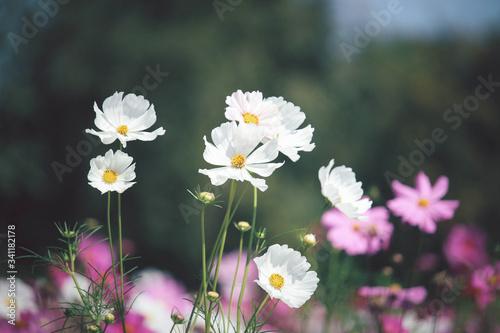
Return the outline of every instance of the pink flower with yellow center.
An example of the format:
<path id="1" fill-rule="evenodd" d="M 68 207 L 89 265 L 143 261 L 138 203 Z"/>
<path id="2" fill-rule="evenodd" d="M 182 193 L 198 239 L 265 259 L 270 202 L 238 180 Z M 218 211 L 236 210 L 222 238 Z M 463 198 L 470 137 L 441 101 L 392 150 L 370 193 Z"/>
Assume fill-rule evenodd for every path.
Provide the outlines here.
<path id="1" fill-rule="evenodd" d="M 433 187 L 428 177 L 421 171 L 415 179 L 415 188 L 404 185 L 395 179 L 392 184 L 392 189 L 397 197 L 387 202 L 388 208 L 397 216 L 401 216 L 403 222 L 407 222 L 411 225 L 419 227 L 421 231 L 428 233 L 434 233 L 436 230 L 436 222 L 451 219 L 459 204 L 459 200 L 440 200 L 448 192 L 448 178 L 444 176 L 439 177 Z"/>

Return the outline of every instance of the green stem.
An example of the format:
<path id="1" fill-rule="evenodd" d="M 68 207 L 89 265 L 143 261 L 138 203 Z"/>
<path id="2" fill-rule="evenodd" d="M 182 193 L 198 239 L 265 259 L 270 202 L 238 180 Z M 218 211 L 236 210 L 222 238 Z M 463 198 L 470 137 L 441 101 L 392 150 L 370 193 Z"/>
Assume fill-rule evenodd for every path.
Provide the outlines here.
<path id="1" fill-rule="evenodd" d="M 111 211 L 110 205 L 111 207 L 111 193 L 112 192 L 108 191 L 107 213 L 107 214 L 108 236 L 110 248 L 110 252 L 112 264 L 113 282 L 114 280 L 115 289 L 118 305 L 120 305 L 120 300 L 117 282 L 116 275 L 115 263 L 114 254 L 113 243 L 112 239 L 111 224 L 110 209 Z"/>
<path id="2" fill-rule="evenodd" d="M 270 297 L 269 294 L 266 293 L 266 294 L 262 299 L 259 304 L 256 310 L 253 314 L 249 321 L 248 320 L 248 325 L 245 329 L 244 333 L 246 333 L 251 326 L 251 324 L 263 307 L 265 303 L 269 298 Z"/>
<path id="3" fill-rule="evenodd" d="M 237 328 L 236 332 L 240 332 L 240 328 L 241 320 L 240 321 L 241 314 L 241 305 L 244 293 L 247 278 L 249 263 L 251 259 L 252 253 L 253 240 L 255 232 L 256 217 L 257 209 L 257 189 L 258 188 L 254 187 L 254 198 L 253 209 L 252 222 L 250 231 L 251 233 L 249 243 L 245 268 L 242 284 L 238 301 L 237 316 Z"/>
<path id="4" fill-rule="evenodd" d="M 239 268 L 243 245 L 244 234 L 243 230 L 241 233 L 240 240 L 238 256 L 236 268 L 231 290 L 229 303 L 228 318 L 228 322 L 227 331 L 229 331 L 230 317 L 232 306 L 233 295 L 234 289 L 235 286 Z"/>
<path id="5" fill-rule="evenodd" d="M 121 314 L 120 313 L 122 323 L 123 333 L 126 333 L 125 316 L 124 292 L 124 272 L 123 259 L 122 236 L 122 231 L 121 208 L 121 195 L 122 194 L 118 193 L 118 225 L 119 249 L 120 271 L 120 280 L 121 286 L 120 284 L 121 299 L 118 301 L 120 302 Z"/>
<path id="6" fill-rule="evenodd" d="M 82 290 L 77 280 L 75 273 L 74 262 L 75 264 L 75 257 L 73 254 L 72 247 L 68 242 L 68 246 L 70 257 L 71 265 L 71 269 L 69 273 L 73 280 L 83 304 L 85 309 L 87 310 L 89 314 L 91 314 L 90 307 L 83 295 Z M 98 327 L 100 327 L 99 323 L 98 323 L 94 317 L 95 316 L 90 316 L 93 323 Z"/>
<path id="7" fill-rule="evenodd" d="M 215 258 L 216 253 L 220 250 L 220 239 L 221 239 L 225 229 L 224 222 L 219 231 L 218 235 L 214 244 L 215 244 L 211 251 L 208 261 L 209 261 L 208 269 L 211 273 Z M 199 309 L 197 306 L 199 302 L 199 296 L 200 292 L 198 292 L 198 295 L 195 300 L 187 325 L 187 330 L 191 328 L 191 332 L 196 321 L 198 315 L 196 315 L 193 322 L 193 317 L 195 314 L 195 308 Z M 248 187 L 248 181 L 244 188 L 229 217 L 229 221 L 231 221 Z M 200 285 L 200 290 L 202 287 Z"/>
<path id="8" fill-rule="evenodd" d="M 209 333 L 210 328 L 211 316 L 210 310 L 207 309 L 207 281 L 206 258 L 206 252 L 205 229 L 205 204 L 202 204 L 201 221 L 201 225 L 202 247 L 202 275 L 203 273 L 202 280 L 203 292 L 202 296 L 204 301 L 204 308 L 207 314 L 205 321 L 205 329 L 206 333 Z"/>
<path id="9" fill-rule="evenodd" d="M 207 280 L 206 259 L 206 251 L 205 230 L 205 204 L 202 205 L 201 220 L 201 225 L 202 247 L 202 270 L 203 278 L 202 276 L 203 282 L 202 280 L 204 305 L 205 309 L 207 309 L 207 301 L 206 297 L 207 293 Z"/>
<path id="10" fill-rule="evenodd" d="M 227 210 L 223 222 L 222 231 L 222 236 L 220 241 L 221 243 L 219 251 L 219 255 L 216 267 L 214 278 L 213 290 L 216 290 L 219 270 L 220 265 L 222 258 L 225 242 L 227 234 L 227 230 L 230 222 L 230 215 L 232 203 L 235 195 L 236 187 L 236 180 L 232 180 L 231 184 L 230 193 Z"/>

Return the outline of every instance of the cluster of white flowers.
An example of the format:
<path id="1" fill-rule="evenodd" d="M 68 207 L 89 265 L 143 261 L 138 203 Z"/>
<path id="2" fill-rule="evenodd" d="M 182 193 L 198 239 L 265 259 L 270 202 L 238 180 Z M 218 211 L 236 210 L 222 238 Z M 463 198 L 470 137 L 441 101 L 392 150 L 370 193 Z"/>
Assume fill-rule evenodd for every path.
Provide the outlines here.
<path id="1" fill-rule="evenodd" d="M 94 109 L 96 116 L 94 123 L 101 132 L 98 132 L 92 129 L 87 129 L 85 132 L 98 136 L 104 144 L 110 144 L 118 139 L 123 147 L 126 147 L 128 141 L 140 140 L 143 141 L 152 141 L 159 135 L 163 135 L 166 131 L 161 127 L 152 132 L 144 132 L 156 122 L 156 114 L 153 105 L 148 102 L 143 96 L 138 96 L 134 94 L 128 94 L 123 99 L 123 92 L 118 92 L 104 100 L 102 112 L 95 102 Z M 101 191 L 102 194 L 112 191 L 121 193 L 132 186 L 136 182 L 132 182 L 136 176 L 134 170 L 133 158 L 120 150 L 115 152 L 111 149 L 103 156 L 98 156 L 90 161 L 91 167 L 88 176 L 89 184 L 93 187 Z"/>
<path id="2" fill-rule="evenodd" d="M 203 155 L 206 162 L 219 167 L 212 169 L 200 169 L 199 172 L 210 177 L 212 184 L 216 186 L 222 185 L 229 179 L 234 179 L 240 181 L 248 181 L 260 190 L 265 191 L 267 187 L 265 180 L 253 177 L 252 173 L 267 178 L 284 163 L 270 163 L 278 157 L 279 151 L 295 162 L 299 159 L 298 151 L 312 151 L 315 146 L 311 141 L 314 129 L 309 125 L 303 129 L 298 129 L 305 119 L 305 114 L 296 106 L 280 97 L 263 98 L 262 92 L 257 91 L 244 93 L 239 90 L 226 98 L 227 107 L 224 115 L 229 121 L 214 129 L 211 134 L 213 145 L 204 137 L 206 147 Z"/>
<path id="3" fill-rule="evenodd" d="M 306 117 L 299 107 L 279 97 L 264 98 L 261 92 L 257 91 L 244 93 L 239 90 L 226 98 L 227 107 L 224 116 L 229 120 L 211 131 L 212 144 L 204 136 L 205 148 L 203 155 L 205 161 L 217 167 L 210 169 L 200 169 L 199 172 L 208 176 L 214 186 L 220 186 L 230 179 L 241 181 L 248 181 L 255 187 L 262 191 L 268 189 L 265 180 L 254 176 L 268 177 L 285 162 L 273 162 L 281 152 L 294 162 L 300 158 L 299 151 L 311 152 L 316 145 L 311 142 L 314 130 L 310 125 L 299 129 Z M 259 271 L 259 279 L 254 281 L 260 286 L 273 298 L 278 298 L 291 307 L 299 307 L 307 301 L 315 291 L 319 281 L 314 271 L 308 271 L 310 265 L 301 254 L 285 245 L 272 245 L 263 256 L 254 259 Z M 94 108 L 96 114 L 95 123 L 100 132 L 90 129 L 85 131 L 99 137 L 104 144 L 110 144 L 118 139 L 123 147 L 131 140 L 151 141 L 166 131 L 161 127 L 152 132 L 144 132 L 156 122 L 155 107 L 141 96 L 129 94 L 124 97 L 122 91 L 104 100 L 102 112 L 95 103 Z M 344 166 L 334 168 L 332 159 L 327 167 L 320 167 L 319 174 L 322 194 L 332 206 L 336 207 L 350 218 L 358 218 L 371 207 L 371 200 L 362 197 L 361 182 L 357 182 L 354 173 L 351 169 Z M 88 176 L 89 184 L 103 193 L 114 191 L 121 193 L 135 184 L 135 164 L 132 157 L 120 150 L 114 152 L 110 149 L 104 156 L 98 156 L 90 161 L 91 167 Z"/>

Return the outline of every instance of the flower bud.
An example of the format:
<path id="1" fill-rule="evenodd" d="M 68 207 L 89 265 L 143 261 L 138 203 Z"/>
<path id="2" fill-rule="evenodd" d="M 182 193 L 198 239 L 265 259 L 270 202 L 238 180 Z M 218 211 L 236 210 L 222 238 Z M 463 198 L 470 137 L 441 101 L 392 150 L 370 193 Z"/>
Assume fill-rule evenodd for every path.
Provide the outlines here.
<path id="1" fill-rule="evenodd" d="M 99 332 L 100 330 L 97 326 L 92 324 L 93 325 L 89 325 L 88 327 L 88 331 L 91 332 Z"/>
<path id="2" fill-rule="evenodd" d="M 107 313 L 109 314 L 106 314 L 104 318 L 104 322 L 108 325 L 112 324 L 115 320 L 115 316 L 111 313 Z"/>
<path id="3" fill-rule="evenodd" d="M 76 232 L 71 230 L 67 230 L 67 231 L 62 232 L 63 237 L 69 238 L 69 239 L 75 236 L 76 234 Z"/>
<path id="4" fill-rule="evenodd" d="M 177 312 L 172 312 L 171 317 L 171 318 L 175 325 L 176 324 L 181 324 L 183 323 L 185 318 L 184 317 L 179 311 L 175 311 Z"/>
<path id="5" fill-rule="evenodd" d="M 209 192 L 201 192 L 199 195 L 201 201 L 205 202 L 206 203 L 213 202 L 215 199 L 215 195 L 213 193 Z"/>
<path id="6" fill-rule="evenodd" d="M 259 238 L 260 239 L 264 239 L 266 236 L 267 230 L 268 229 L 264 228 L 255 233 L 255 237 Z"/>
<path id="7" fill-rule="evenodd" d="M 393 273 L 393 268 L 388 266 L 385 266 L 382 270 L 382 274 L 386 276 L 391 276 Z"/>
<path id="8" fill-rule="evenodd" d="M 236 224 L 235 225 L 238 230 L 242 232 L 245 232 L 251 229 L 251 227 L 249 223 L 244 221 L 241 221 Z"/>
<path id="9" fill-rule="evenodd" d="M 304 246 L 307 248 L 315 246 L 317 243 L 316 238 L 314 234 L 308 234 L 304 236 L 303 241 Z"/>
<path id="10" fill-rule="evenodd" d="M 217 300 L 219 298 L 219 294 L 217 292 L 213 291 L 209 291 L 207 294 L 207 299 L 208 297 L 209 301 L 213 302 Z"/>

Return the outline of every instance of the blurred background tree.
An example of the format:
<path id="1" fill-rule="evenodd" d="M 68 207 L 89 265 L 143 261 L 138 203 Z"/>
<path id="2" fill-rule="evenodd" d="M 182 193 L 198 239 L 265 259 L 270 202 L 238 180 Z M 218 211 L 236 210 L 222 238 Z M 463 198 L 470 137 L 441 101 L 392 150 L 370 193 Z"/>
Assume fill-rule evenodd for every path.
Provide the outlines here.
<path id="1" fill-rule="evenodd" d="M 474 93 L 480 76 L 500 81 L 498 28 L 493 27 L 479 38 L 447 33 L 429 38 L 408 38 L 404 35 L 374 36 L 371 43 L 348 61 L 339 52 L 335 11 L 343 4 L 310 0 L 270 1 L 219 1 L 231 8 L 222 12 L 206 1 L 124 1 L 88 2 L 66 1 L 30 39 L 14 46 L 11 32 L 21 36 L 27 19 L 31 23 L 50 1 L 2 2 L 1 96 L 0 189 L 0 224 L 16 224 L 18 245 L 41 251 L 56 240 L 54 221 L 82 222 L 90 218 L 105 223 L 106 199 L 87 184 L 89 160 L 110 149 L 82 133 L 87 128 L 94 128 L 93 102 L 100 107 L 105 99 L 116 91 L 142 93 L 155 107 L 159 119 L 153 128 L 163 126 L 168 132 L 151 143 L 132 142 L 127 149 L 137 163 L 137 184 L 123 195 L 125 236 L 135 244 L 135 254 L 141 256 L 140 268 L 152 265 L 171 272 L 190 286 L 198 285 L 194 276 L 199 268 L 199 212 L 186 190 L 199 186 L 208 190 L 209 179 L 197 171 L 208 166 L 202 157 L 204 146 L 202 137 L 224 121 L 225 97 L 238 89 L 245 91 L 260 90 L 266 96 L 281 96 L 299 106 L 307 115 L 306 123 L 315 127 L 316 149 L 295 163 L 289 161 L 268 180 L 269 189 L 260 196 L 258 223 L 269 228 L 269 235 L 304 226 L 312 220 L 324 203 L 317 178 L 317 170 L 332 158 L 353 168 L 366 189 L 378 194 L 377 205 L 393 197 L 386 177 L 387 171 L 397 175 L 401 157 L 405 159 L 418 147 L 414 141 L 430 138 L 434 128 L 442 128 L 447 137 L 445 142 L 436 144 L 434 152 L 403 179 L 410 186 L 418 170 L 424 170 L 434 182 L 442 173 L 450 178 L 449 198 L 462 201 L 453 221 L 477 223 L 489 231 L 491 247 L 500 238 L 496 232 L 500 216 L 496 204 L 500 178 L 498 174 L 500 139 L 498 135 L 500 91 L 494 91 L 456 130 L 443 120 L 444 112 Z M 224 210 L 209 210 L 209 237 L 215 237 Z M 68 154 L 82 148 L 86 153 L 72 159 L 71 170 L 58 176 L 53 162 L 67 165 Z M 250 203 L 245 201 L 235 220 L 251 219 Z M 438 248 L 439 238 L 454 222 L 446 222 L 439 228 L 434 247 Z M 228 187 L 214 189 L 226 200 Z M 296 242 L 295 235 L 282 238 L 280 242 Z M 229 238 L 229 247 L 236 246 L 236 240 Z M 387 8 L 383 2 L 378 9 Z"/>

